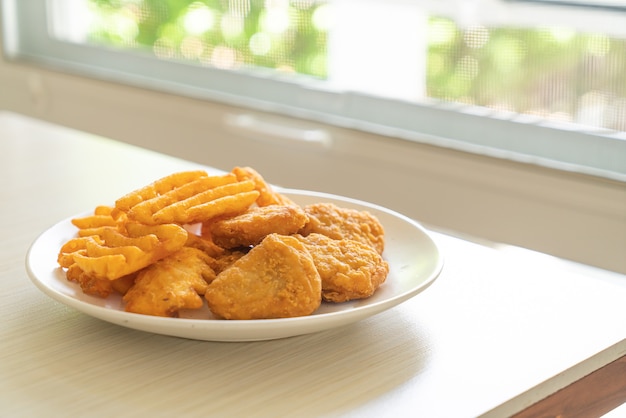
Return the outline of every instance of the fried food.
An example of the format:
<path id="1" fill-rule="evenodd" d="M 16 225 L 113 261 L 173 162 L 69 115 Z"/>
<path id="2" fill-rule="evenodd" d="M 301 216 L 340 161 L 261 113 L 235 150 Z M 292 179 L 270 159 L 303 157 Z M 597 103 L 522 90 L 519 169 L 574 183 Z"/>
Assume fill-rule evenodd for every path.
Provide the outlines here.
<path id="1" fill-rule="evenodd" d="M 71 219 L 78 233 L 62 245 L 57 260 L 69 281 L 77 283 L 85 294 L 105 298 L 114 293 L 121 294 L 127 312 L 175 318 L 181 310 L 199 309 L 206 304 L 215 317 L 234 320 L 296 317 L 313 314 L 323 302 L 341 302 L 370 297 L 384 283 L 389 271 L 388 263 L 382 258 L 384 247 L 384 229 L 376 217 L 365 211 L 341 208 L 331 203 L 319 203 L 301 207 L 272 188 L 257 171 L 249 167 L 236 167 L 228 174 L 210 176 L 203 170 L 176 172 L 118 198 L 113 206 L 97 206 L 92 214 Z"/>
<path id="2" fill-rule="evenodd" d="M 82 291 L 86 294 L 103 298 L 107 297 L 112 293 L 116 292 L 122 295 L 133 285 L 135 277 L 134 274 L 127 275 L 115 280 L 101 279 L 85 273 L 77 264 L 73 264 L 67 269 L 66 276 L 68 280 L 78 283 Z"/>
<path id="3" fill-rule="evenodd" d="M 209 256 L 207 262 L 217 275 L 232 264 L 248 252 L 245 248 L 235 250 L 222 248 L 214 243 L 210 237 L 204 236 L 199 236 L 190 233 L 186 246 L 199 249 Z"/>
<path id="4" fill-rule="evenodd" d="M 213 314 L 220 318 L 241 320 L 295 317 L 312 314 L 321 304 L 321 280 L 311 256 L 300 241 L 294 237 L 275 234 L 270 234 L 259 244 L 221 273 L 217 277 L 209 286 L 205 295 L 209 308 Z"/>
<path id="5" fill-rule="evenodd" d="M 209 256 L 197 248 L 185 247 L 179 251 L 149 266 L 138 273 L 134 284 L 122 298 L 126 302 L 125 311 L 148 315 L 167 317 L 176 317 L 181 309 L 198 309 L 204 305 L 202 297 L 205 293 L 209 284 L 215 277 L 215 273 L 209 266 Z"/>
<path id="6" fill-rule="evenodd" d="M 61 266 L 69 268 L 74 262 L 85 273 L 94 278 L 101 279 L 115 280 L 139 270 L 181 249 L 187 241 L 187 231 L 179 225 L 171 224 L 150 226 L 133 223 L 128 223 L 124 225 L 126 231 L 120 232 L 117 227 L 102 227 L 101 234 L 72 239 L 62 246 L 59 254 L 58 261 Z"/>
<path id="7" fill-rule="evenodd" d="M 209 176 L 206 171 L 200 170 L 192 171 L 177 172 L 157 180 L 139 189 L 135 190 L 116 200 L 115 207 L 122 212 L 127 212 L 135 206 L 144 201 L 153 199 L 157 197 L 189 183 L 191 183 L 200 178 Z"/>
<path id="8" fill-rule="evenodd" d="M 158 180 L 149 185 L 128 194 L 116 201 L 116 209 L 127 214 L 129 219 L 148 225 L 155 225 L 168 223 L 189 224 L 207 221 L 215 217 L 233 215 L 243 212 L 259 198 L 259 192 L 255 190 L 255 183 L 251 180 L 239 181 L 234 174 L 209 176 L 203 171 L 178 172 Z"/>
<path id="9" fill-rule="evenodd" d="M 94 296 L 105 298 L 109 296 L 113 292 L 112 281 L 107 279 L 99 279 L 87 274 L 76 264 L 71 264 L 66 273 L 66 278 L 70 281 L 78 283 L 84 293 Z"/>
<path id="10" fill-rule="evenodd" d="M 228 250 L 221 255 L 212 258 L 211 264 L 210 264 L 214 271 L 218 274 L 225 270 L 249 252 L 244 249 L 240 250 Z"/>
<path id="11" fill-rule="evenodd" d="M 308 205 L 303 208 L 309 219 L 308 223 L 298 232 L 304 236 L 314 233 L 325 235 L 333 239 L 350 239 L 364 243 L 372 247 L 381 255 L 384 250 L 384 228 L 377 218 L 373 215 L 366 211 L 360 211 L 348 208 L 342 208 L 332 203 L 317 203 Z"/>
<path id="12" fill-rule="evenodd" d="M 128 275 L 122 277 L 118 279 L 110 281 L 113 290 L 121 295 L 125 295 L 128 291 L 134 285 L 136 277 L 139 272 L 135 272 Z"/>
<path id="13" fill-rule="evenodd" d="M 253 189 L 253 184 L 249 181 L 243 181 L 219 186 L 173 204 L 162 209 L 154 214 L 154 220 L 159 223 L 171 221 L 182 224 L 205 222 L 217 217 L 235 215 L 243 212 L 255 202 L 259 195 L 257 191 Z"/>
<path id="14" fill-rule="evenodd" d="M 114 227 L 123 223 L 123 219 L 115 218 L 113 212 L 114 208 L 110 206 L 106 206 L 102 205 L 95 208 L 93 214 L 78 218 L 71 219 L 72 224 L 78 228 L 78 236 L 81 237 L 101 234 L 104 227 Z"/>
<path id="15" fill-rule="evenodd" d="M 253 181 L 255 188 L 260 194 L 256 202 L 258 206 L 281 205 L 295 205 L 295 203 L 285 196 L 273 190 L 272 188 L 257 171 L 250 167 L 235 167 L 231 172 L 236 176 L 239 181 L 249 180 Z"/>
<path id="16" fill-rule="evenodd" d="M 299 235 L 295 235 L 304 245 L 311 255 L 322 282 L 322 299 L 329 302 L 343 302 L 351 300 L 366 298 L 372 296 L 375 292 L 386 279 L 389 271 L 388 263 L 372 247 L 357 241 L 349 239 L 336 240 L 321 234 L 312 233 L 305 237 Z"/>
<path id="17" fill-rule="evenodd" d="M 219 246 L 227 249 L 257 245 L 269 234 L 276 233 L 283 235 L 295 234 L 307 223 L 308 217 L 299 206 L 291 205 L 272 205 L 250 208 L 244 213 L 234 217 L 217 220 L 208 224 L 208 231 L 213 241 Z"/>
<path id="18" fill-rule="evenodd" d="M 194 233 L 188 233 L 188 238 L 185 247 L 191 247 L 196 248 L 202 251 L 208 255 L 214 258 L 223 256 L 227 251 L 223 248 L 214 243 L 212 239 L 207 235 L 199 236 Z"/>

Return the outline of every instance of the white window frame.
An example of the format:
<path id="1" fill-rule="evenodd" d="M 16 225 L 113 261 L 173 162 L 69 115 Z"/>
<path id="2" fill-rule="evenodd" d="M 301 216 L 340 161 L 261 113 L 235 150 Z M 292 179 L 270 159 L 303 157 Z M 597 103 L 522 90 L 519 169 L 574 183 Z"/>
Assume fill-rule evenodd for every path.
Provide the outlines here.
<path id="1" fill-rule="evenodd" d="M 424 104 L 382 98 L 357 92 L 334 89 L 327 84 L 306 78 L 296 81 L 286 79 L 270 71 L 231 71 L 157 60 L 153 57 L 60 41 L 50 37 L 47 31 L 46 0 L 3 0 L 5 37 L 12 41 L 5 52 L 10 59 L 34 63 L 50 68 L 201 99 L 307 119 L 338 126 L 507 159 L 620 180 L 626 180 L 626 141 L 626 133 L 552 122 L 516 114 L 448 103 L 435 102 Z M 12 29 L 9 24 L 14 19 L 17 24 Z"/>

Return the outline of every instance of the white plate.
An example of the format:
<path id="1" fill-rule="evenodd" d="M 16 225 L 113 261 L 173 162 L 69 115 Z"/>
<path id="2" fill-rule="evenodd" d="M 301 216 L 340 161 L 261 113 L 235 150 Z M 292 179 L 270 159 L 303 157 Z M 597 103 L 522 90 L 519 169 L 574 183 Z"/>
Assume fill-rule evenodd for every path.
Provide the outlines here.
<path id="1" fill-rule="evenodd" d="M 29 249 L 26 259 L 26 268 L 31 279 L 38 288 L 53 299 L 94 317 L 129 328 L 160 334 L 207 341 L 251 341 L 276 339 L 316 332 L 352 323 L 379 313 L 403 302 L 424 290 L 437 278 L 443 266 L 443 259 L 434 241 L 418 223 L 398 213 L 376 205 L 339 196 L 299 190 L 281 190 L 282 193 L 301 205 L 320 202 L 332 202 L 339 206 L 368 211 L 377 217 L 385 228 L 385 250 L 383 256 L 390 264 L 390 271 L 386 281 L 373 296 L 367 299 L 338 304 L 325 303 L 311 316 L 281 319 L 255 320 L 222 320 L 210 319 L 209 309 L 186 313 L 182 318 L 164 318 L 124 312 L 121 297 L 112 295 L 106 299 L 85 295 L 75 283 L 67 281 L 64 272 L 57 264 L 57 254 L 63 243 L 76 235 L 76 229 L 68 219 L 57 223 L 38 237 Z"/>

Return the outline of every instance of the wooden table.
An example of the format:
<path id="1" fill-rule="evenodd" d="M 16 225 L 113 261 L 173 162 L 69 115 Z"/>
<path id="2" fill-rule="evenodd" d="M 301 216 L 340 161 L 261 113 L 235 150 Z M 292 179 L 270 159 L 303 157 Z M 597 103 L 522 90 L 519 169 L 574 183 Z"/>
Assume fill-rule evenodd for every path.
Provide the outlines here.
<path id="1" fill-rule="evenodd" d="M 45 296 L 29 280 L 24 265 L 26 251 L 39 234 L 55 222 L 114 199 L 167 173 L 198 166 L 189 162 L 0 111 L 0 169 L 2 173 L 0 230 L 2 234 L 0 262 L 0 417 L 87 416 L 226 416 L 471 417 L 534 416 L 538 410 L 560 413 L 592 411 L 590 417 L 608 411 L 626 400 L 626 277 L 514 247 L 472 241 L 432 231 L 445 257 L 444 271 L 434 284 L 416 297 L 388 311 L 352 325 L 309 335 L 271 341 L 239 343 L 205 342 L 150 334 L 121 327 L 82 314 Z"/>

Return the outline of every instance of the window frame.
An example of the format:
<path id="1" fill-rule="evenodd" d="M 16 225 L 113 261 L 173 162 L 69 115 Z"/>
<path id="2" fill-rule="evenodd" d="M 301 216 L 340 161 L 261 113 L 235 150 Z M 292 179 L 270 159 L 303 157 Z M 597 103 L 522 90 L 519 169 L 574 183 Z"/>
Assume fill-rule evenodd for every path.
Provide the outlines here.
<path id="1" fill-rule="evenodd" d="M 333 90 L 322 82 L 307 77 L 287 78 L 268 70 L 252 71 L 243 70 L 233 71 L 203 67 L 172 61 L 161 61 L 147 55 L 65 42 L 51 38 L 47 32 L 46 0 L 31 0 L 25 2 L 2 0 L 5 54 L 9 60 L 134 86 L 308 120 L 482 155 L 607 178 L 626 182 L 626 133 L 552 122 L 517 114 L 444 102 L 416 103 L 383 98 L 351 91 Z"/>

